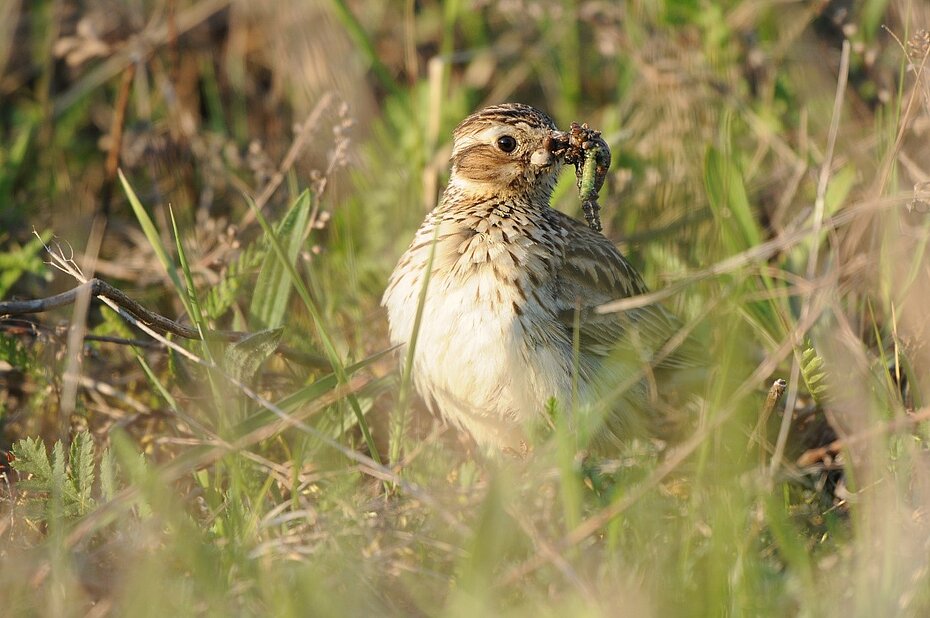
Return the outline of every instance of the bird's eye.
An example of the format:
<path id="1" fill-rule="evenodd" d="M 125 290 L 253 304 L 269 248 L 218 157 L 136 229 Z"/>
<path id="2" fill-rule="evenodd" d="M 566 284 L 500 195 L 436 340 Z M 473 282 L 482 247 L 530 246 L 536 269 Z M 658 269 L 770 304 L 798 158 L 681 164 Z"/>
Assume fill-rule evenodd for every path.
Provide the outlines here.
<path id="1" fill-rule="evenodd" d="M 515 138 L 509 135 L 505 135 L 498 138 L 496 143 L 498 148 L 502 151 L 506 153 L 510 153 L 514 151 L 517 146 L 517 142 Z"/>

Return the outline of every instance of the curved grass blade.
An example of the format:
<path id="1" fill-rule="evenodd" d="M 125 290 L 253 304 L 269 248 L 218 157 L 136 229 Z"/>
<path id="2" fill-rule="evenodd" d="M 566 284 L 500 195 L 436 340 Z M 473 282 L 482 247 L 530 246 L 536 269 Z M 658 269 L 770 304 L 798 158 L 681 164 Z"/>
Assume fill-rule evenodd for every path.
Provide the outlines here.
<path id="1" fill-rule="evenodd" d="M 325 353 L 332 366 L 339 385 L 344 387 L 348 386 L 348 379 L 344 364 L 340 358 L 333 342 L 326 329 L 319 309 L 311 297 L 308 288 L 297 272 L 294 264 L 289 260 L 288 256 L 267 220 L 252 200 L 247 197 L 246 201 L 254 213 L 257 220 L 263 229 L 276 255 L 286 269 L 292 284 L 297 291 L 314 323 Z M 381 459 L 356 396 L 351 392 L 347 392 L 346 397 L 355 415 L 364 439 L 373 460 L 381 464 Z"/>

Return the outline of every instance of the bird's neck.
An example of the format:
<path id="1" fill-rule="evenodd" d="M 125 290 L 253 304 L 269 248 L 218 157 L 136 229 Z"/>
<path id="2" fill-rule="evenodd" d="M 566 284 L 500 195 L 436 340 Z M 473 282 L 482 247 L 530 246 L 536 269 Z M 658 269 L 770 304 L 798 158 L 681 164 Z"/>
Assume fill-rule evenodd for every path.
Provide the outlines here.
<path id="1" fill-rule="evenodd" d="M 544 211 L 549 209 L 552 189 L 546 186 L 530 189 L 522 186 L 518 189 L 502 187 L 498 184 L 476 182 L 452 176 L 437 210 L 451 212 L 466 212 L 470 214 L 478 214 L 492 211 L 504 205 L 516 206 L 525 211 Z"/>

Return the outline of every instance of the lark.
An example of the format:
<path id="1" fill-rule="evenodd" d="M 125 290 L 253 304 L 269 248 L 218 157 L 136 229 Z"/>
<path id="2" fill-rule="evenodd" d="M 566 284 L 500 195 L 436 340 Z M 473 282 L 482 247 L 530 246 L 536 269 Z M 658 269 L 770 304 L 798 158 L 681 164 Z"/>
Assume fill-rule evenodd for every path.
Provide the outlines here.
<path id="1" fill-rule="evenodd" d="M 620 313 L 600 313 L 595 309 L 606 302 L 647 292 L 641 276 L 608 239 L 580 221 L 552 208 L 549 201 L 564 163 L 552 152 L 550 136 L 558 129 L 548 114 L 527 105 L 512 103 L 488 107 L 466 118 L 454 131 L 450 179 L 438 206 L 426 217 L 392 274 L 381 303 L 387 310 L 392 344 L 415 345 L 411 375 L 417 390 L 430 408 L 470 435 L 486 452 L 527 451 L 537 427 L 545 425 L 553 410 L 566 415 L 573 427 L 597 440 L 619 441 L 636 428 L 655 396 L 654 372 L 683 363 L 682 353 L 675 351 L 656 361 L 656 354 L 677 330 L 678 321 L 660 306 L 647 306 Z M 424 287 L 421 320 L 415 319 Z"/>

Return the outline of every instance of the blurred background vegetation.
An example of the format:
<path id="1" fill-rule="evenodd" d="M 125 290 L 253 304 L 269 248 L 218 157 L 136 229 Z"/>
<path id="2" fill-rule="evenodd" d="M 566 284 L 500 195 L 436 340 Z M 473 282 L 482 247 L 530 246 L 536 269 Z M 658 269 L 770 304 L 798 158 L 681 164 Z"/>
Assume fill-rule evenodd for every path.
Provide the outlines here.
<path id="1" fill-rule="evenodd" d="M 927 447 L 930 178 L 930 86 L 923 70 L 930 44 L 930 6 L 921 0 L 541 0 L 279 0 L 5 0 L 0 6 L 0 300 L 50 297 L 96 275 L 159 313 L 200 329 L 254 332 L 244 341 L 153 339 L 95 300 L 41 314 L 0 316 L 0 449 L 7 453 L 2 488 L 0 603 L 5 615 L 651 615 L 925 615 L 930 608 L 930 464 Z M 602 130 L 615 158 L 601 201 L 605 230 L 686 323 L 706 337 L 714 366 L 696 433 L 675 449 L 638 441 L 611 460 L 581 459 L 560 430 L 525 461 L 490 463 L 476 456 L 468 440 L 437 424 L 409 392 L 387 343 L 379 299 L 389 273 L 447 179 L 451 129 L 472 110 L 502 101 L 523 101 L 549 111 L 561 127 L 576 119 Z M 553 206 L 576 215 L 580 208 L 570 172 L 564 175 Z M 777 377 L 789 382 L 779 405 L 765 406 L 766 391 Z"/>

